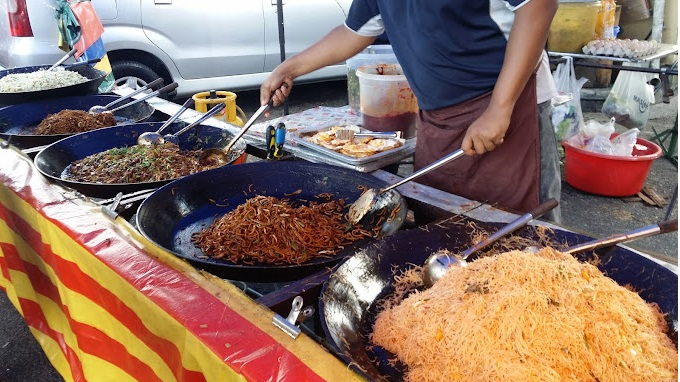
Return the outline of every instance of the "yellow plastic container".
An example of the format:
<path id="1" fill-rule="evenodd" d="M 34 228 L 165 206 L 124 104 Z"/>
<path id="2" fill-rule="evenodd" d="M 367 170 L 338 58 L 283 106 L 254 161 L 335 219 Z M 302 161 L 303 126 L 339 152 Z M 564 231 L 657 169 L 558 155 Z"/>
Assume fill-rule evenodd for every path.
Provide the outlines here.
<path id="1" fill-rule="evenodd" d="M 595 38 L 595 31 L 598 14 L 602 8 L 602 1 L 582 2 L 565 2 L 563 1 L 559 3 L 558 9 L 553 19 L 549 32 L 547 46 L 549 51 L 572 53 L 582 53 L 582 49 L 587 43 Z"/>
<path id="2" fill-rule="evenodd" d="M 228 91 L 210 91 L 193 94 L 192 98 L 194 101 L 194 106 L 195 110 L 204 113 L 217 104 L 221 103 L 225 103 L 226 107 L 222 112 L 216 114 L 214 117 L 223 121 L 240 127 L 244 125 L 243 119 L 237 115 L 237 110 L 245 119 L 245 114 L 236 104 L 236 94 Z"/>

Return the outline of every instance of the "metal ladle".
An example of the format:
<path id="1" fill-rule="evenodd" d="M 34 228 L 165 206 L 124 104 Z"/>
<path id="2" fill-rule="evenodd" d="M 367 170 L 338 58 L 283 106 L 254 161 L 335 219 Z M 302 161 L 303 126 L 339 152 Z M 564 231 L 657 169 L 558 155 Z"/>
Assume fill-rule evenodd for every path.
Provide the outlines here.
<path id="1" fill-rule="evenodd" d="M 233 139 L 222 149 L 212 148 L 207 149 L 202 152 L 199 157 L 199 163 L 207 163 L 212 162 L 220 164 L 226 164 L 229 160 L 229 152 L 234 145 L 247 131 L 262 114 L 273 105 L 273 101 L 268 102 L 270 103 L 261 106 L 251 117 L 239 131 Z"/>
<path id="2" fill-rule="evenodd" d="M 350 207 L 348 213 L 348 218 L 349 222 L 357 224 L 367 214 L 374 214 L 378 210 L 384 207 L 384 203 L 379 203 L 379 198 L 387 198 L 391 199 L 396 198 L 389 191 L 425 174 L 464 155 L 464 152 L 461 148 L 452 153 L 421 169 L 409 176 L 394 184 L 379 190 L 373 188 L 365 191 Z M 396 194 L 396 191 L 391 192 Z"/>
<path id="3" fill-rule="evenodd" d="M 134 95 L 138 94 L 154 85 L 163 81 L 162 79 L 158 79 L 146 85 L 146 88 L 143 87 L 138 89 L 134 92 L 120 98 L 105 106 L 97 105 L 92 106 L 87 112 L 91 115 L 97 115 L 106 112 L 110 112 L 112 113 L 116 111 L 154 97 L 160 94 L 169 92 L 177 88 L 178 84 L 174 82 L 163 87 L 143 97 L 113 108 L 110 108 L 114 105 L 130 100 Z"/>
<path id="4" fill-rule="evenodd" d="M 423 281 L 426 287 L 430 287 L 440 279 L 451 267 L 463 267 L 467 265 L 466 259 L 471 255 L 491 245 L 503 237 L 512 233 L 526 226 L 530 221 L 539 217 L 556 207 L 559 203 L 554 199 L 549 199 L 532 210 L 516 219 L 466 250 L 460 254 L 440 253 L 436 253 L 430 256 L 426 261 L 423 268 Z"/>
<path id="5" fill-rule="evenodd" d="M 185 102 L 176 113 L 171 116 L 166 122 L 161 125 L 157 131 L 153 132 L 145 132 L 140 135 L 137 140 L 137 144 L 142 145 L 152 145 L 163 144 L 165 141 L 164 137 L 161 135 L 162 131 L 170 125 L 183 113 L 189 108 L 193 106 L 194 102 L 193 98 L 188 98 Z"/>
<path id="6" fill-rule="evenodd" d="M 47 69 L 47 71 L 51 71 L 53 70 L 63 63 L 69 58 L 73 56 L 77 51 L 77 49 L 76 48 L 72 48 L 69 52 L 60 59 L 57 62 Z"/>

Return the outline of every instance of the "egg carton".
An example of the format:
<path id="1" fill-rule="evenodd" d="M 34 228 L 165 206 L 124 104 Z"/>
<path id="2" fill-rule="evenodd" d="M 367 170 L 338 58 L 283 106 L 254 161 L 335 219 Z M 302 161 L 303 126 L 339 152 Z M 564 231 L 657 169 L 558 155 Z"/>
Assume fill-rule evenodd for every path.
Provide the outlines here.
<path id="1" fill-rule="evenodd" d="M 582 49 L 584 54 L 604 56 L 611 56 L 625 58 L 639 58 L 647 56 L 657 52 L 660 48 L 660 44 L 653 40 L 623 39 L 595 39 L 587 43 Z"/>

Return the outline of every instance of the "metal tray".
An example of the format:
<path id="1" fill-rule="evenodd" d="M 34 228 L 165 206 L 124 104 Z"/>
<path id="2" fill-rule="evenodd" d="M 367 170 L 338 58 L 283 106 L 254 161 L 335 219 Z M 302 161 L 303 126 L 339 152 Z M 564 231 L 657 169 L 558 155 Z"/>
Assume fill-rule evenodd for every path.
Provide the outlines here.
<path id="1" fill-rule="evenodd" d="M 302 128 L 290 133 L 289 137 L 294 143 L 311 149 L 324 154 L 339 161 L 351 164 L 362 164 L 367 163 L 381 159 L 388 160 L 390 156 L 399 159 L 414 152 L 415 148 L 416 138 L 412 138 L 403 140 L 403 144 L 399 147 L 391 149 L 364 157 L 358 158 L 346 155 L 308 141 L 303 137 L 311 136 L 319 132 L 326 131 L 335 126 L 342 126 L 336 124 L 323 127 Z M 361 127 L 360 132 L 368 132 L 368 130 Z"/>

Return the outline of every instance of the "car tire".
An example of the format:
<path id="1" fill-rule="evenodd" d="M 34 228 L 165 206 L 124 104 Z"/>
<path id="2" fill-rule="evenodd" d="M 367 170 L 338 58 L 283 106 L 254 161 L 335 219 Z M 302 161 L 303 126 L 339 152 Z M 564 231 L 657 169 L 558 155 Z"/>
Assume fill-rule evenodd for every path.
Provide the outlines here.
<path id="1" fill-rule="evenodd" d="M 116 80 L 116 85 L 120 85 L 127 84 L 128 86 L 136 89 L 162 76 L 148 66 L 140 62 L 127 60 L 125 61 L 116 61 L 111 64 L 113 74 Z M 169 94 L 165 94 L 161 95 L 162 98 L 171 99 L 177 91 L 174 91 Z M 168 84 L 167 79 L 165 84 Z"/>

